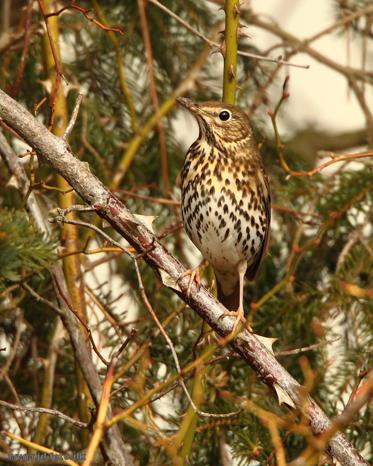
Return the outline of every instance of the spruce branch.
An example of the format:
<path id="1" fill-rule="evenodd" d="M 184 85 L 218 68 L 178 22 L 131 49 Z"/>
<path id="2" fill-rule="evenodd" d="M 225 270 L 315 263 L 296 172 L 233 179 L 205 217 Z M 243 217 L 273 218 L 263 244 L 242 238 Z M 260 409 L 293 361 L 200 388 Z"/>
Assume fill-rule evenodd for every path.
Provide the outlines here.
<path id="1" fill-rule="evenodd" d="M 132 215 L 125 205 L 92 174 L 87 164 L 74 157 L 66 142 L 52 134 L 21 105 L 0 90 L 0 118 L 17 133 L 46 161 L 60 174 L 64 176 L 86 203 L 94 208 L 99 216 L 103 218 L 141 254 L 152 268 L 161 273 L 171 289 L 175 289 L 175 284 L 178 283 L 176 293 L 188 304 L 220 335 L 224 337 L 231 333 L 234 322 L 233 318 L 221 319 L 226 309 L 203 287 L 193 286 L 190 294 L 187 293 L 189 282 L 189 278 L 178 279 L 185 269 L 166 249 L 148 229 Z M 330 428 L 330 420 L 312 398 L 301 394 L 301 387 L 291 375 L 278 363 L 273 354 L 257 336 L 247 331 L 243 331 L 230 343 L 234 350 L 246 360 L 264 382 L 271 388 L 286 394 L 286 398 L 299 408 L 309 420 L 310 426 L 315 435 L 319 435 Z M 337 432 L 329 441 L 329 452 L 344 466 L 369 465 L 341 433 Z"/>

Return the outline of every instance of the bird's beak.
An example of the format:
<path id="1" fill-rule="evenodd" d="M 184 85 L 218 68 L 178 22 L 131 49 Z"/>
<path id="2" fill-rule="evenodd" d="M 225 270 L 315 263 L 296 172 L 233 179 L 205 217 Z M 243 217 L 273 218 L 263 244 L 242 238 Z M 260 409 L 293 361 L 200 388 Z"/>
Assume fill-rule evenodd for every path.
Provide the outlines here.
<path id="1" fill-rule="evenodd" d="M 176 100 L 179 104 L 192 113 L 199 113 L 199 109 L 198 105 L 191 100 L 187 98 L 178 97 Z"/>

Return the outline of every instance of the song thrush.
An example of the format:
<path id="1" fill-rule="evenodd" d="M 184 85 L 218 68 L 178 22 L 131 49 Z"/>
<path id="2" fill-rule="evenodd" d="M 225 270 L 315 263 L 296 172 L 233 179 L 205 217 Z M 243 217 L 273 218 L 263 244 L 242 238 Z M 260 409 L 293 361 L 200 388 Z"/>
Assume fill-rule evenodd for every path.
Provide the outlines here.
<path id="1" fill-rule="evenodd" d="M 213 268 L 215 273 L 219 300 L 229 310 L 224 315 L 236 315 L 233 332 L 241 319 L 244 321 L 243 296 L 244 278 L 252 280 L 255 276 L 268 244 L 271 209 L 270 191 L 267 177 L 248 117 L 242 110 L 233 105 L 217 102 L 209 102 L 195 103 L 188 99 L 179 98 L 178 102 L 195 116 L 199 126 L 199 137 L 188 150 L 180 177 L 182 204 L 182 217 L 187 234 Z"/>

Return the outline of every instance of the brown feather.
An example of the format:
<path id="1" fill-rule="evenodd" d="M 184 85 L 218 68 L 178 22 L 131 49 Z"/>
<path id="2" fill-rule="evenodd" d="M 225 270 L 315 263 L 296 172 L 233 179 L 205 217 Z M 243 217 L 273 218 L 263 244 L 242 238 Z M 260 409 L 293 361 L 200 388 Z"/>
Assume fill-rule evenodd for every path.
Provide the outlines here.
<path id="1" fill-rule="evenodd" d="M 260 266 L 265 253 L 268 247 L 270 232 L 271 210 L 271 196 L 268 178 L 264 172 L 263 168 L 263 177 L 262 184 L 264 194 L 263 198 L 263 202 L 265 207 L 266 215 L 266 227 L 264 240 L 261 248 L 259 252 L 256 256 L 253 262 L 249 265 L 245 276 L 247 280 L 251 281 L 254 280 Z M 262 180 L 258 180 L 259 183 Z"/>

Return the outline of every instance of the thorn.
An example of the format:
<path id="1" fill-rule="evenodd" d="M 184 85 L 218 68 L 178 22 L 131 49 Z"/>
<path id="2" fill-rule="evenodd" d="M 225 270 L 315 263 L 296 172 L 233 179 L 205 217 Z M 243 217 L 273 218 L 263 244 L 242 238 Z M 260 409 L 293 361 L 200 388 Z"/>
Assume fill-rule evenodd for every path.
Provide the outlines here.
<path id="1" fill-rule="evenodd" d="M 235 17 L 239 16 L 240 14 L 240 9 L 239 4 L 235 4 L 233 9 L 233 13 Z"/>
<path id="2" fill-rule="evenodd" d="M 244 26 L 240 26 L 237 31 L 237 37 L 239 38 L 243 37 L 252 38 L 252 36 L 247 30 L 247 26 L 243 25 Z"/>
<path id="3" fill-rule="evenodd" d="M 293 408 L 295 408 L 296 407 L 293 401 L 289 395 L 281 386 L 276 383 L 274 383 L 273 386 L 274 388 L 279 401 L 279 403 L 280 405 L 284 403 Z"/>
<path id="4" fill-rule="evenodd" d="M 235 74 L 233 66 L 233 64 L 231 64 L 229 68 L 228 75 L 229 80 L 231 81 L 235 78 Z"/>
<path id="5" fill-rule="evenodd" d="M 274 355 L 274 352 L 272 347 L 273 345 L 277 340 L 277 338 L 273 338 L 261 336 L 262 335 L 255 334 L 255 336 L 267 349 L 270 353 Z"/>

